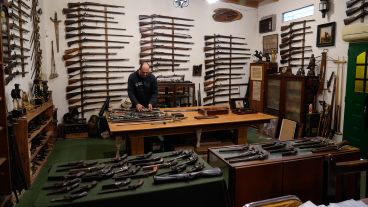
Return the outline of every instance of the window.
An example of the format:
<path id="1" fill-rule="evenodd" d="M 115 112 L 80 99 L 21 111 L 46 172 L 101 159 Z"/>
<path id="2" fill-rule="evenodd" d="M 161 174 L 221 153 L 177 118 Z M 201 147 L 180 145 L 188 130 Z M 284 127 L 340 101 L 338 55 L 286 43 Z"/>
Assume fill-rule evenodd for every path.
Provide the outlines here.
<path id="1" fill-rule="evenodd" d="M 282 17 L 283 21 L 284 22 L 291 21 L 296 19 L 305 17 L 310 16 L 314 14 L 314 5 L 310 5 L 308 6 L 294 10 L 283 13 Z"/>
<path id="2" fill-rule="evenodd" d="M 356 59 L 356 64 L 355 83 L 355 92 L 366 93 L 368 93 L 368 68 L 367 70 L 368 64 L 368 56 L 367 58 L 368 53 L 367 51 L 358 55 Z"/>

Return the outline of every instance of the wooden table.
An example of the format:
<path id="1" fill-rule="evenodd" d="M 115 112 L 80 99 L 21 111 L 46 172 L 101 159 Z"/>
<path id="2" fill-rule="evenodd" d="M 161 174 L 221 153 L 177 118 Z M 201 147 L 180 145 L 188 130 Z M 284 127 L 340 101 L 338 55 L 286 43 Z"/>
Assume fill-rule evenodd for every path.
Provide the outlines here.
<path id="1" fill-rule="evenodd" d="M 198 120 L 193 117 L 201 115 L 195 111 L 187 111 L 195 109 L 199 107 L 183 107 L 179 108 L 166 108 L 161 111 L 175 111 L 173 110 L 179 111 L 184 114 L 186 118 L 183 120 L 175 122 L 158 122 L 134 124 L 124 123 L 116 123 L 108 122 L 110 132 L 117 137 L 117 148 L 119 149 L 118 145 L 123 137 L 129 136 L 131 154 L 135 155 L 144 153 L 144 137 L 163 135 L 171 135 L 187 133 L 196 133 L 197 137 L 197 148 L 200 144 L 200 137 L 202 132 L 237 129 L 238 133 L 235 144 L 243 144 L 247 143 L 247 126 L 253 124 L 258 124 L 267 122 L 271 119 L 277 118 L 273 116 L 261 113 L 239 115 L 231 113 L 223 115 L 218 115 L 218 118 L 212 119 L 204 119 Z"/>

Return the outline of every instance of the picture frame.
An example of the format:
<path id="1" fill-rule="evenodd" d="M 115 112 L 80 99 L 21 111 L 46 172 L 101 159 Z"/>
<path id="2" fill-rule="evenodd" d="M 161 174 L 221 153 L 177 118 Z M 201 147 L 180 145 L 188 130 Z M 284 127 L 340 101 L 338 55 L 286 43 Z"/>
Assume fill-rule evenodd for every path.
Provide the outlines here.
<path id="1" fill-rule="evenodd" d="M 319 47 L 324 47 L 333 46 L 335 45 L 336 29 L 336 22 L 332 22 L 330 23 L 322 24 L 317 26 L 317 37 L 316 46 Z"/>
<path id="2" fill-rule="evenodd" d="M 272 50 L 273 52 L 273 49 L 276 54 L 278 51 L 278 34 L 270 34 L 272 35 L 267 35 L 263 36 L 263 54 L 272 54 Z"/>

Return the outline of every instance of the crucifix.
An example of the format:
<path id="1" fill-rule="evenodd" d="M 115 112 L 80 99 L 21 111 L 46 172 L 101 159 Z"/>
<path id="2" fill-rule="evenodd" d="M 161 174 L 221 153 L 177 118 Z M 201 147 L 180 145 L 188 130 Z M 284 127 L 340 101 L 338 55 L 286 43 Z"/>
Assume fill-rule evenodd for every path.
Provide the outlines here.
<path id="1" fill-rule="evenodd" d="M 57 52 L 59 52 L 59 24 L 61 21 L 62 20 L 58 20 L 57 13 L 58 12 L 55 12 L 54 17 L 54 19 L 50 17 L 50 20 L 54 23 L 54 27 L 56 40 Z"/>

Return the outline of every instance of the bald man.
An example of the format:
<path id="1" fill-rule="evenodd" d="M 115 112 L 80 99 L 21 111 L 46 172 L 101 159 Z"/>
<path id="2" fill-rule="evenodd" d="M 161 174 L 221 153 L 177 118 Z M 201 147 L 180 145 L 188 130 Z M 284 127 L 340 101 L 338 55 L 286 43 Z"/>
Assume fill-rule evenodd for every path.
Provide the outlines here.
<path id="1" fill-rule="evenodd" d="M 152 108 L 156 106 L 157 102 L 157 96 L 158 92 L 157 85 L 157 81 L 155 77 L 151 72 L 149 64 L 145 62 L 146 63 L 142 63 L 137 71 L 130 74 L 128 81 L 128 95 L 132 103 L 132 107 L 135 107 L 137 111 L 141 111 L 145 109 L 152 110 Z"/>

